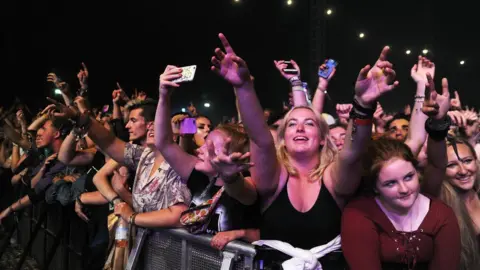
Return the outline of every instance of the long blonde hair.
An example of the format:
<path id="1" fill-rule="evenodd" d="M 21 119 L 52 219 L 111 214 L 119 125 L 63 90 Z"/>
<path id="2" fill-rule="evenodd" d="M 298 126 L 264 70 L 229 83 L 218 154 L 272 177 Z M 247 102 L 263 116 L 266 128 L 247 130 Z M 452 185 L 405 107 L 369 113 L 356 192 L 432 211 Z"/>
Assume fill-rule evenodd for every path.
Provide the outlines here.
<path id="1" fill-rule="evenodd" d="M 452 208 L 457 218 L 460 230 L 461 238 L 461 258 L 460 269 L 464 270 L 471 269 L 480 269 L 480 251 L 473 220 L 471 218 L 464 201 L 461 199 L 457 190 L 448 180 L 444 180 L 442 184 L 442 188 L 440 196 L 441 200 Z M 456 153 L 456 144 L 463 144 L 467 146 L 476 160 L 477 159 L 476 154 L 472 146 L 465 140 L 459 138 L 449 139 L 448 146 L 453 147 Z M 473 188 L 476 194 L 478 194 L 480 183 L 480 170 L 478 170 L 479 163 L 477 162 L 477 176 Z"/>
<path id="2" fill-rule="evenodd" d="M 312 108 L 307 106 L 299 106 L 291 109 L 285 116 L 278 129 L 278 133 L 277 156 L 280 162 L 283 164 L 290 175 L 297 176 L 298 174 L 297 170 L 292 165 L 290 162 L 291 156 L 288 154 L 285 143 L 285 134 L 286 126 L 292 112 L 297 109 L 307 109 L 314 113 L 318 127 L 320 139 L 324 141 L 324 145 L 318 150 L 319 160 L 318 165 L 310 172 L 309 177 L 311 181 L 318 181 L 321 177 L 326 169 L 334 160 L 336 158 L 337 150 L 336 146 L 330 138 L 328 125 L 321 115 Z"/>

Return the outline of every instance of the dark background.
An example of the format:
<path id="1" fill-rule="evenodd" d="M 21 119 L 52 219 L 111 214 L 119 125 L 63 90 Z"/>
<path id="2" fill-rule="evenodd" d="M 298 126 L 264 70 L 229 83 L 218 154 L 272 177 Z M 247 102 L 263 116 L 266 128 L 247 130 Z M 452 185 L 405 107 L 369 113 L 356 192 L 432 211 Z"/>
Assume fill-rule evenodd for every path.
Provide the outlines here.
<path id="1" fill-rule="evenodd" d="M 53 94 L 53 87 L 46 82 L 46 74 L 53 71 L 71 84 L 73 90 L 79 86 L 75 76 L 84 61 L 91 75 L 89 80 L 91 101 L 96 106 L 111 103 L 111 93 L 118 81 L 129 94 L 136 88 L 146 91 L 150 97 L 157 98 L 158 77 L 168 63 L 180 66 L 197 64 L 197 73 L 194 82 L 182 86 L 174 95 L 174 110 L 179 110 L 193 100 L 201 112 L 219 121 L 222 115 L 235 115 L 234 98 L 232 88 L 210 71 L 210 59 L 215 48 L 221 45 L 216 34 L 223 32 L 239 55 L 246 60 L 256 80 L 256 89 L 264 107 L 279 109 L 289 90 L 289 86 L 272 64 L 274 59 L 295 59 L 302 69 L 303 79 L 308 81 L 311 89 L 316 86 L 316 80 L 307 76 L 311 60 L 309 54 L 310 16 L 310 0 L 297 0 L 289 7 L 284 0 L 242 0 L 237 3 L 232 0 L 184 1 L 166 1 L 95 2 L 81 1 L 44 1 L 1 4 L 3 38 L 2 63 L 6 72 L 2 72 L 2 105 L 10 105 L 16 96 L 29 105 L 34 112 L 46 105 L 45 96 Z M 390 59 L 394 64 L 401 87 L 382 99 L 382 105 L 389 111 L 401 109 L 405 104 L 413 102 L 415 87 L 409 75 L 412 66 L 424 47 L 430 50 L 429 56 L 437 65 L 436 80 L 440 87 L 440 77 L 449 77 L 451 92 L 459 90 L 464 104 L 479 107 L 475 72 L 478 68 L 479 49 L 477 10 L 473 8 L 473 1 L 446 1 L 442 4 L 437 1 L 332 1 L 324 2 L 334 9 L 334 15 L 324 19 L 326 24 L 323 41 L 325 56 L 339 61 L 338 71 L 329 88 L 333 103 L 351 102 L 354 82 L 360 68 L 375 61 L 384 45 L 392 46 Z M 361 40 L 357 34 L 362 31 L 367 37 Z M 213 105 L 207 109 L 202 106 L 207 101 Z M 458 65 L 461 59 L 467 61 L 465 66 Z M 404 54 L 407 48 L 413 52 L 409 55 Z M 333 112 L 330 102 L 326 111 Z"/>

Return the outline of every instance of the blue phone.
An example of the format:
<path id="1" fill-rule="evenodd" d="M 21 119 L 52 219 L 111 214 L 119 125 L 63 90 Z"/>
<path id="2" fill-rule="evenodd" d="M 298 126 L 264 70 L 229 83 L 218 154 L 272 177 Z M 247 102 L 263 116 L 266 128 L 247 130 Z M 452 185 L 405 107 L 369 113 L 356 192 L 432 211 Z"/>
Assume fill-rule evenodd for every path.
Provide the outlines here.
<path id="1" fill-rule="evenodd" d="M 325 62 L 326 67 L 327 68 L 323 70 L 319 70 L 318 75 L 320 77 L 325 78 L 323 79 L 328 79 L 333 70 L 338 64 L 335 60 L 331 59 L 328 59 L 326 63 Z"/>

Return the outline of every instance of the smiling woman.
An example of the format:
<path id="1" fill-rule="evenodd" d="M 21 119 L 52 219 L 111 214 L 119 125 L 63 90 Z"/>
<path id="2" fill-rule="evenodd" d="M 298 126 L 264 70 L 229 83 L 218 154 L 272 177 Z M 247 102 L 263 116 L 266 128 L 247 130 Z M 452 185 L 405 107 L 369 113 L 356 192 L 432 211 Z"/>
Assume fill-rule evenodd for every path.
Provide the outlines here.
<path id="1" fill-rule="evenodd" d="M 395 139 L 383 138 L 372 142 L 365 160 L 365 167 L 367 171 L 365 179 L 367 187 L 374 196 L 370 196 L 356 200 L 347 205 L 342 218 L 342 247 L 348 263 L 352 269 L 457 269 L 460 259 L 460 233 L 454 211 L 437 199 L 428 197 L 420 193 L 420 184 L 416 159 L 407 145 Z"/>

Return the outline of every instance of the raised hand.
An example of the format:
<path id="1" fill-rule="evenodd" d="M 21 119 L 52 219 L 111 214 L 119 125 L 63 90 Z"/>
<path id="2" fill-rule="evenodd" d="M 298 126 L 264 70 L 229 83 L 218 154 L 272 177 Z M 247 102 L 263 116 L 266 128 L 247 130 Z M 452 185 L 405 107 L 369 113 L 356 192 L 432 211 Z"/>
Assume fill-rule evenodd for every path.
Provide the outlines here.
<path id="1" fill-rule="evenodd" d="M 341 119 L 347 119 L 348 121 L 350 112 L 352 110 L 353 106 L 352 104 L 337 104 L 336 107 L 336 112 L 337 116 Z"/>
<path id="2" fill-rule="evenodd" d="M 73 106 L 67 106 L 63 104 L 58 102 L 55 100 L 51 98 L 47 97 L 47 100 L 55 105 L 55 108 L 59 110 L 61 112 L 59 113 L 55 113 L 53 110 L 48 111 L 54 113 L 55 118 L 56 117 L 60 117 L 70 119 L 72 119 L 78 116 L 78 110 Z"/>
<path id="3" fill-rule="evenodd" d="M 285 60 L 277 60 L 279 61 L 274 60 L 274 63 L 276 67 L 284 78 L 288 80 L 292 79 L 291 78 L 296 76 L 300 78 L 300 69 L 298 65 L 294 60 L 290 60 L 290 61 L 295 69 L 296 69 L 298 73 L 296 74 L 290 74 L 286 73 L 283 71 L 288 65 L 289 64 L 285 63 Z"/>
<path id="4" fill-rule="evenodd" d="M 112 93 L 112 99 L 113 103 L 118 104 L 123 104 L 127 102 L 128 102 L 128 98 L 126 94 L 123 89 L 117 81 L 117 89 L 115 89 Z"/>
<path id="5" fill-rule="evenodd" d="M 378 101 L 377 105 L 376 110 L 374 113 L 373 118 L 376 125 L 376 126 L 381 128 L 385 127 L 386 123 L 392 119 L 394 118 L 392 117 L 394 116 L 385 114 L 385 113 L 380 103 Z"/>
<path id="6" fill-rule="evenodd" d="M 228 183 L 229 179 L 237 174 L 247 170 L 255 164 L 248 161 L 250 156 L 250 152 L 244 153 L 236 152 L 229 154 L 228 149 L 231 141 L 232 140 L 228 139 L 220 151 L 215 151 L 215 147 L 211 141 L 207 139 L 207 148 L 212 166 L 215 170 L 221 177 L 224 182 Z"/>
<path id="7" fill-rule="evenodd" d="M 458 93 L 458 91 L 454 91 L 455 98 L 451 99 L 450 102 L 452 108 L 460 110 L 461 108 L 461 102 L 460 97 Z"/>
<path id="8" fill-rule="evenodd" d="M 65 94 L 68 94 L 69 90 L 69 85 L 65 82 L 61 80 L 60 79 L 55 73 L 49 73 L 47 76 L 47 81 L 50 82 L 51 82 Z"/>
<path id="9" fill-rule="evenodd" d="M 25 121 L 25 117 L 23 112 L 22 110 L 18 110 L 16 114 L 17 121 L 20 123 Z"/>
<path id="10" fill-rule="evenodd" d="M 160 94 L 169 94 L 170 90 L 171 90 L 180 86 L 180 85 L 172 81 L 179 78 L 181 78 L 182 74 L 182 69 L 172 65 L 168 65 L 165 69 L 164 73 L 161 74 L 159 80 L 159 90 Z"/>
<path id="11" fill-rule="evenodd" d="M 242 86 L 252 81 L 249 70 L 245 61 L 236 55 L 233 49 L 224 35 L 220 33 L 218 36 L 222 43 L 225 50 L 225 52 L 218 48 L 215 49 L 215 55 L 211 59 L 212 65 L 211 70 L 215 72 L 223 78 L 233 86 L 237 88 Z"/>
<path id="12" fill-rule="evenodd" d="M 89 75 L 88 70 L 83 61 L 82 63 L 82 67 L 79 72 L 78 71 L 77 77 L 81 86 L 81 88 L 84 88 L 87 84 L 88 77 Z"/>
<path id="13" fill-rule="evenodd" d="M 330 80 L 334 77 L 336 70 L 335 66 L 332 70 L 331 74 L 329 75 L 327 79 L 324 78 L 319 76 L 319 82 L 317 88 L 318 89 L 325 91 L 328 87 L 328 84 Z M 324 64 L 320 65 L 318 70 L 319 72 L 324 70 L 328 68 L 327 67 L 326 64 L 328 60 L 327 58 L 324 62 Z"/>
<path id="14" fill-rule="evenodd" d="M 426 75 L 428 81 L 429 93 L 430 94 L 426 95 L 424 104 L 422 110 L 425 114 L 436 119 L 441 119 L 445 117 L 450 108 L 450 96 L 448 86 L 448 80 L 445 78 L 442 79 L 442 94 L 437 93 L 432 76 L 428 72 Z"/>
<path id="15" fill-rule="evenodd" d="M 450 111 L 446 113 L 451 119 L 453 124 L 454 124 L 459 127 L 464 127 L 467 125 L 467 121 L 461 111 Z"/>
<path id="16" fill-rule="evenodd" d="M 430 74 L 432 78 L 434 78 L 435 70 L 435 64 L 425 57 L 419 56 L 418 59 L 418 63 L 413 66 L 411 70 L 411 76 L 413 80 L 417 83 L 422 82 L 426 84 L 428 87 L 427 73 L 429 73 Z"/>
<path id="17" fill-rule="evenodd" d="M 361 69 L 355 85 L 355 93 L 357 100 L 361 106 L 373 108 L 377 99 L 384 94 L 394 89 L 399 83 L 398 81 L 394 81 L 396 74 L 392 67 L 394 66 L 386 60 L 389 49 L 387 45 L 382 51 L 379 58 L 373 67 L 368 65 Z"/>

